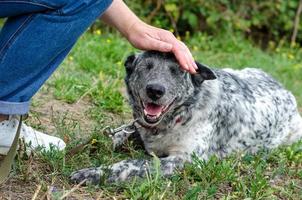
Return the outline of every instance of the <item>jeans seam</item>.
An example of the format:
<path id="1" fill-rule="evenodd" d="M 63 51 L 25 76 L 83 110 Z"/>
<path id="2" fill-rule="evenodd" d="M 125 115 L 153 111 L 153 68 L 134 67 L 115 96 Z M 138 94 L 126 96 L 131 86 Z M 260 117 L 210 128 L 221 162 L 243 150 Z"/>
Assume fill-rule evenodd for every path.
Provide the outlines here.
<path id="1" fill-rule="evenodd" d="M 16 30 L 7 41 L 0 50 L 0 61 L 2 60 L 4 53 L 4 51 L 15 38 L 16 38 L 17 34 L 18 33 L 22 31 L 25 25 L 29 23 L 33 17 L 33 15 L 29 15 L 24 21 Z"/>
<path id="2" fill-rule="evenodd" d="M 44 7 L 50 9 L 55 10 L 56 8 L 50 6 L 40 3 L 31 2 L 19 0 L 15 1 L 0 1 L 0 5 L 2 3 L 19 3 L 28 4 Z"/>

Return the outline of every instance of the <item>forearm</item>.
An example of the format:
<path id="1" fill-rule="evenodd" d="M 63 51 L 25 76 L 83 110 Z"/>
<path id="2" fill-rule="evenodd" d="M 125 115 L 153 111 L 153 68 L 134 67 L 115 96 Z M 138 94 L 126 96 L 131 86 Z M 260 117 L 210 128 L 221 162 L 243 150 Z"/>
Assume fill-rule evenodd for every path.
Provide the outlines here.
<path id="1" fill-rule="evenodd" d="M 102 20 L 109 25 L 112 26 L 118 30 L 123 35 L 127 38 L 128 38 L 129 31 L 134 24 L 142 22 L 127 6 L 122 0 L 113 0 L 112 4 L 110 6 L 101 17 Z"/>

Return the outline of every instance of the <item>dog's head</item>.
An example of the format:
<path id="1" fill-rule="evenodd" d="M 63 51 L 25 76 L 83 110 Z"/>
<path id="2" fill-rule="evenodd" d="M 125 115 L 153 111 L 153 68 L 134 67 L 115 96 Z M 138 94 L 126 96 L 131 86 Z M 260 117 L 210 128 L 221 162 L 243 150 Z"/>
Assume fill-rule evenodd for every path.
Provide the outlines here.
<path id="1" fill-rule="evenodd" d="M 182 70 L 172 53 L 163 53 L 152 51 L 148 51 L 137 55 L 132 55 L 128 57 L 125 63 L 126 75 L 125 81 L 126 83 L 131 105 L 133 109 L 133 113 L 134 117 L 139 119 L 139 123 L 148 127 L 155 127 L 165 118 L 171 117 L 173 112 L 174 111 L 188 100 L 201 85 L 206 80 L 216 79 L 216 77 L 213 71 L 207 67 L 198 63 L 197 64 L 198 67 L 197 74 L 190 74 Z"/>

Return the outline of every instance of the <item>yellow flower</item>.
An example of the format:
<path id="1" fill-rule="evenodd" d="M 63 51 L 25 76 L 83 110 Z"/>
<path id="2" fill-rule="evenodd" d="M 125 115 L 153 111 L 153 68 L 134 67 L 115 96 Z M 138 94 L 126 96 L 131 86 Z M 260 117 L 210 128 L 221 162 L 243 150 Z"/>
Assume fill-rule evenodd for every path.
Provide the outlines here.
<path id="1" fill-rule="evenodd" d="M 96 36 L 97 35 L 101 35 L 102 33 L 100 29 L 99 29 L 95 31 Z"/>
<path id="2" fill-rule="evenodd" d="M 118 61 L 117 64 L 119 66 L 123 65 L 122 64 L 122 61 Z"/>
<path id="3" fill-rule="evenodd" d="M 97 140 L 96 139 L 92 139 L 91 142 L 91 144 L 93 144 L 97 143 Z"/>
<path id="4" fill-rule="evenodd" d="M 277 53 L 281 51 L 279 50 L 281 49 L 277 48 L 275 50 Z"/>
<path id="5" fill-rule="evenodd" d="M 68 58 L 71 62 L 72 60 L 73 62 L 74 58 L 73 56 L 69 56 Z"/>
<path id="6" fill-rule="evenodd" d="M 107 43 L 111 43 L 111 40 L 109 39 L 106 40 Z"/>
<path id="7" fill-rule="evenodd" d="M 288 58 L 292 60 L 293 59 L 296 57 L 292 54 L 290 52 L 288 55 Z"/>
<path id="8" fill-rule="evenodd" d="M 176 38 L 181 41 L 181 37 L 179 36 L 176 37 Z"/>
<path id="9" fill-rule="evenodd" d="M 172 28 L 168 30 L 171 32 L 174 33 L 174 29 Z"/>
<path id="10" fill-rule="evenodd" d="M 200 49 L 196 46 L 193 46 L 193 50 L 196 51 Z"/>

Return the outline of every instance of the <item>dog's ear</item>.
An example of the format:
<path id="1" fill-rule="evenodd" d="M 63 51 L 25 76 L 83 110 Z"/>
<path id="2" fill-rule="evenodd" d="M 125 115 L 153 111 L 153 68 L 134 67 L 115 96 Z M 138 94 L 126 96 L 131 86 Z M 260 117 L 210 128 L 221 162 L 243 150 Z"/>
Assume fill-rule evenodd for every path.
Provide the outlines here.
<path id="1" fill-rule="evenodd" d="M 217 78 L 214 72 L 208 67 L 204 65 L 197 62 L 196 63 L 198 67 L 197 72 L 196 74 L 192 74 L 191 77 L 192 75 L 192 80 L 193 84 L 197 86 L 201 85 L 204 80 L 212 80 Z"/>
<path id="2" fill-rule="evenodd" d="M 136 55 L 134 54 L 129 56 L 128 56 L 124 64 L 127 75 L 129 75 L 133 72 L 135 65 Z"/>

